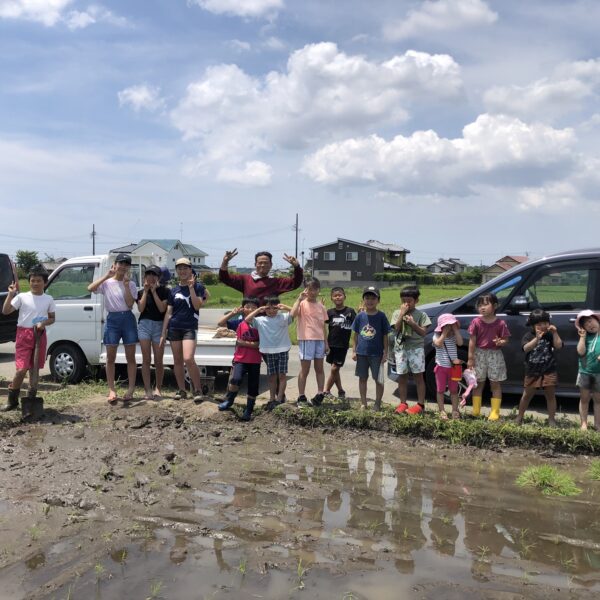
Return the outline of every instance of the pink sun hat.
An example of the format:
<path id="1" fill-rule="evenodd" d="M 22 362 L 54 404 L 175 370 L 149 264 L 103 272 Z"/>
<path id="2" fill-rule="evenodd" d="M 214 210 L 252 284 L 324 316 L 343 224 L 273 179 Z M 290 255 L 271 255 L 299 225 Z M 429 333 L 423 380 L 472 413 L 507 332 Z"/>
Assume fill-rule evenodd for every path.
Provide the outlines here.
<path id="1" fill-rule="evenodd" d="M 589 309 L 585 309 L 578 314 L 575 321 L 575 326 L 578 330 L 579 329 L 581 328 L 580 323 L 581 319 L 588 317 L 593 317 L 598 321 L 600 322 L 600 314 L 597 313 Z"/>
<path id="2" fill-rule="evenodd" d="M 444 326 L 454 324 L 459 322 L 454 315 L 449 313 L 444 313 L 438 317 L 437 325 L 434 331 L 438 333 L 441 332 Z"/>

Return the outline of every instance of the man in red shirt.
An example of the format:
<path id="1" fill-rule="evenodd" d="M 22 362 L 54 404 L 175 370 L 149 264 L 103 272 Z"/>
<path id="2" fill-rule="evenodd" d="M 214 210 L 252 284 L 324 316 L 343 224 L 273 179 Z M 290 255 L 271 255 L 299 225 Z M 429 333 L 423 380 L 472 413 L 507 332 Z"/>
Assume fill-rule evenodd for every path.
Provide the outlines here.
<path id="1" fill-rule="evenodd" d="M 269 272 L 272 268 L 272 254 L 266 251 L 258 252 L 255 256 L 255 270 L 250 274 L 229 274 L 228 267 L 229 261 L 239 253 L 235 250 L 225 252 L 219 272 L 219 280 L 226 285 L 240 291 L 244 297 L 255 296 L 262 302 L 265 297 L 283 294 L 298 288 L 303 283 L 303 270 L 295 257 L 284 254 L 283 259 L 294 267 L 294 277 L 284 277 L 280 278 L 269 276 Z"/>

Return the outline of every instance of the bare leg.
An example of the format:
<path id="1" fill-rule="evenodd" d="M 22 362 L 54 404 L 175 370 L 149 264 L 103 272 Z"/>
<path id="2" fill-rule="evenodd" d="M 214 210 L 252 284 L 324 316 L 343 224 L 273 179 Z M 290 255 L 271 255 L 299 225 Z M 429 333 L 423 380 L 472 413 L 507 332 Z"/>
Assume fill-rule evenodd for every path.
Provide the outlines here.
<path id="1" fill-rule="evenodd" d="M 107 354 L 106 371 L 108 389 L 109 387 L 109 393 L 108 397 L 110 401 L 117 397 L 115 386 L 115 363 L 118 346 L 116 345 L 106 345 Z"/>
<path id="2" fill-rule="evenodd" d="M 309 360 L 300 360 L 301 366 L 300 372 L 298 376 L 298 389 L 299 395 L 305 395 L 305 390 L 307 378 L 310 371 L 311 361 Z"/>
<path id="3" fill-rule="evenodd" d="M 273 374 L 268 376 L 269 384 L 270 397 L 270 401 L 274 401 L 276 399 L 277 395 L 277 391 L 279 379 L 277 374 Z"/>
<path id="4" fill-rule="evenodd" d="M 531 398 L 535 395 L 536 388 L 532 387 L 525 387 L 520 401 L 518 411 L 518 415 L 516 421 L 517 424 L 521 424 L 523 420 L 526 411 L 529 405 Z"/>
<path id="5" fill-rule="evenodd" d="M 445 416 L 445 410 L 444 393 L 442 392 L 436 392 L 436 398 L 440 414 L 444 413 Z"/>
<path id="6" fill-rule="evenodd" d="M 177 385 L 179 390 L 185 390 L 185 376 L 183 352 L 183 346 L 182 341 L 172 341 L 170 342 L 173 358 L 173 367 Z"/>
<path id="7" fill-rule="evenodd" d="M 555 386 L 547 386 L 544 390 L 546 400 L 548 416 L 548 422 L 549 426 L 555 426 L 556 402 Z"/>
<path id="8" fill-rule="evenodd" d="M 127 363 L 128 383 L 128 389 L 127 393 L 125 397 L 130 399 L 133 395 L 135 390 L 136 383 L 137 369 L 136 359 L 135 356 L 136 344 L 128 344 L 124 346 Z"/>
<path id="9" fill-rule="evenodd" d="M 281 372 L 278 376 L 278 385 L 277 402 L 283 402 L 287 385 L 287 374 Z"/>
<path id="10" fill-rule="evenodd" d="M 398 381 L 398 385 L 399 395 L 401 403 L 407 403 L 407 394 L 408 374 L 399 375 Z"/>
<path id="11" fill-rule="evenodd" d="M 185 366 L 186 366 L 191 379 L 194 391 L 201 392 L 201 381 L 199 368 L 195 361 L 196 339 L 192 340 L 183 340 L 183 358 Z"/>
<path id="12" fill-rule="evenodd" d="M 28 370 L 26 369 L 17 369 L 12 381 L 11 388 L 14 389 L 20 389 L 22 385 Z"/>
<path id="13" fill-rule="evenodd" d="M 490 381 L 491 390 L 493 398 L 502 399 L 502 389 L 501 382 L 497 381 Z"/>
<path id="14" fill-rule="evenodd" d="M 416 385 L 417 391 L 417 402 L 422 405 L 426 404 L 425 403 L 426 390 L 425 381 L 422 373 L 415 373 L 413 376 Z"/>
<path id="15" fill-rule="evenodd" d="M 164 365 L 163 363 L 164 347 L 162 347 L 157 343 L 152 343 L 152 349 L 154 357 L 155 372 L 156 382 L 154 393 L 155 396 L 160 396 L 162 388 L 164 376 Z"/>
<path id="16" fill-rule="evenodd" d="M 314 366 L 317 384 L 318 389 L 318 393 L 323 393 L 325 376 L 324 375 L 324 359 L 314 359 Z"/>
<path id="17" fill-rule="evenodd" d="M 151 352 L 152 344 L 150 339 L 144 339 L 139 341 L 142 354 L 142 376 L 145 393 L 146 398 L 152 398 L 151 372 Z"/>
<path id="18" fill-rule="evenodd" d="M 580 388 L 580 401 L 579 405 L 580 421 L 581 430 L 587 430 L 587 421 L 589 406 L 591 395 L 591 391 L 586 389 Z"/>
<path id="19" fill-rule="evenodd" d="M 596 392 L 592 394 L 594 411 L 594 426 L 596 430 L 600 431 L 600 393 Z"/>
<path id="20" fill-rule="evenodd" d="M 455 418 L 460 418 L 459 405 L 459 399 L 458 392 L 454 393 L 451 393 L 452 418 L 457 419 Z"/>
<path id="21" fill-rule="evenodd" d="M 366 408 L 367 406 L 367 386 L 368 378 L 359 378 L 359 390 L 361 402 L 362 407 Z"/>

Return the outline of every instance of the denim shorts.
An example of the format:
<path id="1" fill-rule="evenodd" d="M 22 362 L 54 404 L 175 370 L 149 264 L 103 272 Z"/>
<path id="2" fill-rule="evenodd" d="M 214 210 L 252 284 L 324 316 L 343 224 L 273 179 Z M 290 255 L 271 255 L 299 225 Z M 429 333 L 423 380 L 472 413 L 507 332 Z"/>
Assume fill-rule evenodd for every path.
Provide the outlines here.
<path id="1" fill-rule="evenodd" d="M 315 359 L 323 359 L 325 356 L 325 342 L 322 340 L 298 340 L 299 352 L 299 356 L 301 360 L 311 361 Z"/>
<path id="2" fill-rule="evenodd" d="M 150 340 L 154 343 L 159 343 L 162 334 L 163 322 L 150 319 L 143 319 L 138 322 L 138 334 L 139 340 Z"/>
<path id="3" fill-rule="evenodd" d="M 104 345 L 118 345 L 122 339 L 124 345 L 135 344 L 138 342 L 138 337 L 137 324 L 132 311 L 108 312 L 104 332 L 103 341 Z"/>
<path id="4" fill-rule="evenodd" d="M 368 379 L 370 369 L 373 379 L 377 380 L 380 368 L 382 368 L 382 356 L 357 355 L 357 360 L 355 370 L 355 375 L 362 379 Z"/>

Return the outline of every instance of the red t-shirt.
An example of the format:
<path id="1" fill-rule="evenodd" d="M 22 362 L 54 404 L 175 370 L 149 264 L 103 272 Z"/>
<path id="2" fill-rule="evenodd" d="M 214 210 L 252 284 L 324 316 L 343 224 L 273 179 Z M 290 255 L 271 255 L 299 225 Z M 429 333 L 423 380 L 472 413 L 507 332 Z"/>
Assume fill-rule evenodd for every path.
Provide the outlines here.
<path id="1" fill-rule="evenodd" d="M 261 364 L 262 357 L 258 347 L 253 348 L 237 345 L 234 354 L 234 362 L 253 364 Z M 259 337 L 258 330 L 242 320 L 236 331 L 236 335 L 237 339 L 252 342 L 259 342 Z"/>
<path id="2" fill-rule="evenodd" d="M 245 296 L 253 296 L 258 298 L 262 304 L 265 296 L 279 295 L 288 292 L 292 291 L 300 286 L 303 280 L 303 270 L 300 266 L 294 267 L 294 273 L 293 277 L 264 277 L 254 280 L 250 274 L 232 274 L 225 270 L 220 268 L 219 275 L 219 280 L 226 285 L 240 291 Z"/>
<path id="3" fill-rule="evenodd" d="M 471 336 L 476 335 L 476 347 L 482 349 L 499 349 L 493 341 L 496 337 L 503 338 L 510 337 L 510 332 L 505 322 L 499 318 L 490 323 L 484 322 L 481 317 L 475 317 L 468 328 L 468 332 Z"/>

